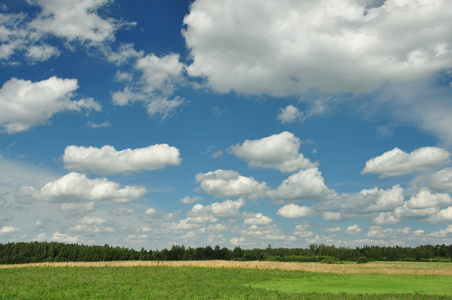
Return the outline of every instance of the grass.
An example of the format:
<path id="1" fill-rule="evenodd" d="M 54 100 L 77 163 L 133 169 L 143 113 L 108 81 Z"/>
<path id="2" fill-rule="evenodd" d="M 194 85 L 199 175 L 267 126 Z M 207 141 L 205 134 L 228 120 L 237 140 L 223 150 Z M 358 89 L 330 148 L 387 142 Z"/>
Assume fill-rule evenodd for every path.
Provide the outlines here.
<path id="1" fill-rule="evenodd" d="M 383 294 L 387 293 L 398 294 L 402 294 L 406 293 L 417 294 L 452 296 L 452 279 L 448 276 L 424 275 L 392 275 L 370 274 L 319 274 L 316 276 L 309 276 L 309 278 L 304 278 L 285 280 L 272 280 L 258 283 L 251 285 L 255 287 L 288 292 L 317 292 L 338 293 L 357 294 L 370 293 Z"/>
<path id="2" fill-rule="evenodd" d="M 186 262 L 187 266 L 180 266 L 184 262 L 180 262 L 178 267 L 162 266 L 171 262 L 156 262 L 154 266 L 143 262 L 146 266 L 139 266 L 139 262 L 83 264 L 62 263 L 57 265 L 51 264 L 43 264 L 39 267 L 23 266 L 19 268 L 0 268 L 0 299 L 452 299 L 452 275 L 420 275 L 420 270 L 431 272 L 435 269 L 434 265 L 411 264 L 393 266 L 390 271 L 403 272 L 403 266 L 411 272 L 418 272 L 413 275 L 375 274 L 375 269 L 382 270 L 381 264 L 370 263 L 374 268 L 360 268 L 361 273 L 356 273 L 356 264 L 337 265 L 349 267 L 353 274 L 328 272 L 321 273 L 296 270 L 282 270 L 273 265 L 260 264 L 256 262 L 247 264 L 237 263 L 241 268 L 234 267 L 226 262 L 213 261 L 209 262 Z M 436 270 L 441 272 L 450 271 L 451 265 L 445 266 L 438 264 Z M 301 264 L 290 265 L 283 263 L 280 268 L 294 267 Z M 321 268 L 327 268 L 331 265 L 317 264 Z"/>

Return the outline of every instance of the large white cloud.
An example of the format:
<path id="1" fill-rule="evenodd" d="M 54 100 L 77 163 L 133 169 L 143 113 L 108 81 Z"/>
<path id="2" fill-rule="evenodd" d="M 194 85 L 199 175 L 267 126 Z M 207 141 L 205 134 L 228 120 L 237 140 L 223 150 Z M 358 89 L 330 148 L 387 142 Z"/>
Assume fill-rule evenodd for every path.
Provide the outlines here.
<path id="1" fill-rule="evenodd" d="M 81 111 L 82 108 L 89 109 L 100 110 L 100 105 L 91 98 L 78 100 L 78 101 L 71 100 L 73 93 L 78 87 L 77 79 L 64 79 L 56 77 L 51 78 L 37 82 L 13 78 L 4 83 L 0 91 L 0 130 L 5 131 L 10 134 L 29 130 L 31 127 L 44 124 L 55 114 L 62 111 Z"/>
<path id="2" fill-rule="evenodd" d="M 286 131 L 279 134 L 271 135 L 271 136 L 256 140 L 247 140 L 241 144 L 231 146 L 228 150 L 235 155 L 248 161 L 249 167 L 254 168 L 260 167 L 267 168 L 276 168 L 283 172 L 293 172 L 302 169 L 311 168 L 317 166 L 317 164 L 312 162 L 308 159 L 298 152 L 302 141 L 291 133 Z"/>
<path id="3" fill-rule="evenodd" d="M 118 21 L 111 19 L 103 19 L 95 12 L 100 8 L 110 2 L 109 0 L 85 0 L 81 1 L 75 0 L 68 0 L 64 1 L 54 0 L 34 0 L 29 2 L 40 6 L 41 11 L 37 18 L 32 21 L 29 26 L 39 32 L 52 34 L 58 37 L 62 37 L 70 41 L 78 40 L 83 43 L 87 41 L 94 42 L 101 42 L 114 40 L 114 33 L 120 25 Z"/>
<path id="4" fill-rule="evenodd" d="M 327 195 L 330 191 L 325 184 L 321 172 L 316 168 L 311 168 L 306 170 L 302 170 L 290 176 L 281 183 L 276 190 L 270 190 L 268 193 L 272 200 L 278 203 L 297 202 L 304 200 L 317 200 Z"/>
<path id="5" fill-rule="evenodd" d="M 392 150 L 385 153 L 377 157 L 371 159 L 366 162 L 365 167 L 362 172 L 362 174 L 371 173 L 375 173 L 380 174 L 381 177 L 396 176 L 408 174 L 418 171 L 426 170 L 432 168 L 444 165 L 450 162 L 450 153 L 444 149 L 436 147 L 423 147 L 415 150 L 410 153 L 405 152 L 396 147 Z"/>
<path id="6" fill-rule="evenodd" d="M 277 212 L 277 214 L 284 218 L 301 218 L 308 217 L 316 215 L 315 211 L 310 207 L 304 206 L 299 206 L 295 204 L 289 204 L 280 208 Z"/>
<path id="7" fill-rule="evenodd" d="M 190 13 L 184 18 L 185 29 L 183 33 L 193 61 L 187 69 L 189 75 L 204 77 L 212 89 L 224 93 L 234 90 L 245 93 L 279 95 L 301 94 L 313 87 L 328 92 L 346 91 L 351 92 L 364 92 L 372 90 L 387 81 L 404 82 L 426 77 L 437 71 L 452 66 L 451 42 L 452 38 L 452 11 L 447 0 L 430 1 L 420 0 L 407 1 L 401 0 L 387 0 L 381 6 L 367 7 L 368 1 L 352 0 L 291 1 L 287 0 L 270 1 L 246 0 L 218 1 L 198 0 L 192 3 Z"/>
<path id="8" fill-rule="evenodd" d="M 452 205 L 452 199 L 449 194 L 443 193 L 433 193 L 427 188 L 422 188 L 417 194 L 413 195 L 407 203 L 408 207 L 415 209 L 420 209 L 424 208 L 441 206 L 448 205 Z"/>
<path id="9" fill-rule="evenodd" d="M 130 171 L 149 170 L 161 169 L 168 165 L 179 165 L 181 161 L 179 150 L 166 144 L 156 144 L 144 148 L 132 149 L 128 149 L 117 151 L 114 147 L 107 145 L 101 148 L 77 146 L 70 146 L 66 147 L 63 157 L 63 161 L 67 169 L 77 171 L 89 171 L 95 173 L 104 175 L 117 174 Z"/>
<path id="10" fill-rule="evenodd" d="M 142 196 L 148 191 L 142 186 L 125 186 L 121 188 L 120 184 L 110 181 L 105 178 L 95 179 L 89 179 L 83 174 L 75 172 L 71 172 L 57 180 L 47 183 L 38 193 L 39 198 L 49 201 L 60 202 L 102 201 L 110 201 L 118 203 L 125 203 L 133 201 Z"/>
<path id="11" fill-rule="evenodd" d="M 266 182 L 260 183 L 251 177 L 246 177 L 241 175 L 237 172 L 230 170 L 222 170 L 220 169 L 213 172 L 203 173 L 196 174 L 196 181 L 200 182 L 201 187 L 205 193 L 219 197 L 247 196 L 251 198 L 255 198 L 264 194 L 267 190 Z"/>

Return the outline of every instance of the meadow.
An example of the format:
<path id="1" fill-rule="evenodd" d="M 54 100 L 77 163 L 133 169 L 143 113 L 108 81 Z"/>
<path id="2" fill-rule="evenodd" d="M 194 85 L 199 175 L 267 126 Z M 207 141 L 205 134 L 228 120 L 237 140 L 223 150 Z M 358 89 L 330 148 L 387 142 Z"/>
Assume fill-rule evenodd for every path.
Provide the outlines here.
<path id="1" fill-rule="evenodd" d="M 7 299 L 236 299 L 452 299 L 452 263 L 404 263 L 400 262 L 357 264 L 283 263 L 271 262 L 199 261 L 152 262 L 128 261 L 126 262 L 70 263 L 48 263 L 17 265 L 5 265 L 0 267 L 0 299 Z"/>

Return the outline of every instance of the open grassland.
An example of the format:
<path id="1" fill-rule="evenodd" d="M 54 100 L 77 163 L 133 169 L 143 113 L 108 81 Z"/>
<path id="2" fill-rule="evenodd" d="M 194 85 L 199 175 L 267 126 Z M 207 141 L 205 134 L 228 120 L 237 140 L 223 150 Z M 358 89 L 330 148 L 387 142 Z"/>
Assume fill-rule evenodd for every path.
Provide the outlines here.
<path id="1" fill-rule="evenodd" d="M 69 262 L 47 263 L 38 263 L 7 265 L 0 265 L 0 269 L 5 268 L 44 267 L 135 267 L 140 266 L 149 267 L 158 266 L 181 267 L 223 268 L 263 269 L 268 270 L 303 271 L 309 272 L 343 274 L 396 274 L 419 275 L 448 275 L 452 276 L 452 263 L 426 262 L 375 262 L 364 264 L 349 263 L 333 264 L 311 263 L 278 262 L 264 261 L 224 261 L 211 260 L 207 261 L 122 261 L 100 262 Z"/>
<path id="2" fill-rule="evenodd" d="M 452 299 L 452 263 L 372 263 L 360 265 L 356 264 L 283 263 L 259 262 L 204 261 L 152 262 L 126 261 L 122 262 L 77 263 L 51 263 L 5 266 L 0 266 L 0 298 L 5 299 L 164 299 Z"/>

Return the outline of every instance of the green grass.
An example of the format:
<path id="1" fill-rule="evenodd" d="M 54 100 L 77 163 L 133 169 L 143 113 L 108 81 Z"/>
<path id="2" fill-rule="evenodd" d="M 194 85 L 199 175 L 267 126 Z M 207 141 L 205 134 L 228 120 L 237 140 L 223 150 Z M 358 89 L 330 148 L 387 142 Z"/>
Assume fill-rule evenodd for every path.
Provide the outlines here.
<path id="1" fill-rule="evenodd" d="M 27 268 L 0 269 L 0 299 L 7 299 L 451 299 L 450 286 L 452 281 L 450 276 L 409 276 L 365 275 L 343 275 L 323 274 L 294 271 L 214 268 L 176 267 L 63 267 L 57 268 L 39 267 Z M 444 296 L 440 295 L 417 294 L 405 288 L 411 279 L 414 284 L 433 285 L 435 280 L 441 282 L 422 291 L 431 294 L 431 289 L 444 292 Z M 362 280 L 362 286 L 352 285 L 353 280 Z M 381 287 L 390 283 L 395 289 L 387 290 Z M 400 277 L 403 284 L 397 284 Z M 403 289 L 397 290 L 397 286 L 403 286 Z M 371 284 L 376 280 L 379 284 Z M 340 289 L 341 285 L 348 289 Z M 311 286 L 318 286 L 314 290 Z"/>
<path id="2" fill-rule="evenodd" d="M 391 293 L 395 294 L 412 293 L 435 295 L 447 295 L 452 296 L 452 278 L 448 276 L 420 275 L 391 275 L 369 274 L 312 274 L 311 276 L 297 279 L 293 279 L 271 280 L 254 284 L 251 286 L 262 288 L 287 292 L 317 292 L 340 293 L 354 294 L 365 293 L 374 293 L 378 294 Z"/>

